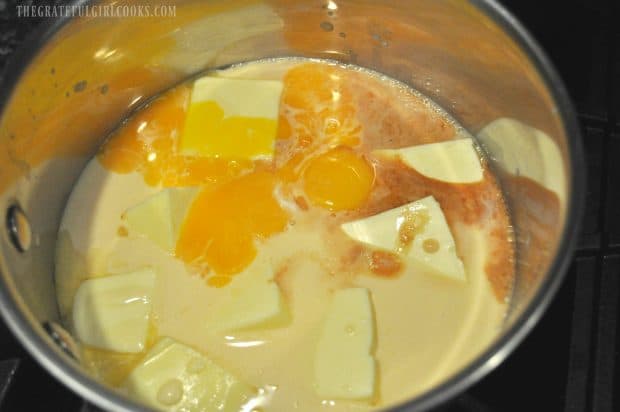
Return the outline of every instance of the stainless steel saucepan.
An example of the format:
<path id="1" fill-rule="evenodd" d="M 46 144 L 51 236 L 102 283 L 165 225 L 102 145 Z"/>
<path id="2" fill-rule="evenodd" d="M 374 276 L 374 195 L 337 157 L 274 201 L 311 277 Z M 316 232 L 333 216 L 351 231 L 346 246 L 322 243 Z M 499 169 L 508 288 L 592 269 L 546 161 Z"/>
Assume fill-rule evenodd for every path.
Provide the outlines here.
<path id="1" fill-rule="evenodd" d="M 76 5 L 125 7 L 124 17 L 106 17 L 102 7 L 89 16 L 51 19 L 15 57 L 4 76 L 0 91 L 0 209 L 5 216 L 0 243 L 0 309 L 7 324 L 26 348 L 49 372 L 81 396 L 109 411 L 136 411 L 145 409 L 91 378 L 72 356 L 73 342 L 60 328 L 54 281 L 54 254 L 57 230 L 65 202 L 84 165 L 115 126 L 145 100 L 200 70 L 263 58 L 279 56 L 302 56 L 332 59 L 374 69 L 413 86 L 440 104 L 479 139 L 500 179 L 512 216 L 517 254 L 517 277 L 506 322 L 499 337 L 463 369 L 426 393 L 400 406 L 404 410 L 424 410 L 450 399 L 490 372 L 519 344 L 540 318 L 564 278 L 576 237 L 585 196 L 583 155 L 576 117 L 563 84 L 542 50 L 515 18 L 493 0 L 280 0 L 140 1 L 106 0 L 92 3 L 78 1 Z M 158 17 L 135 16 L 137 4 L 160 10 Z"/>

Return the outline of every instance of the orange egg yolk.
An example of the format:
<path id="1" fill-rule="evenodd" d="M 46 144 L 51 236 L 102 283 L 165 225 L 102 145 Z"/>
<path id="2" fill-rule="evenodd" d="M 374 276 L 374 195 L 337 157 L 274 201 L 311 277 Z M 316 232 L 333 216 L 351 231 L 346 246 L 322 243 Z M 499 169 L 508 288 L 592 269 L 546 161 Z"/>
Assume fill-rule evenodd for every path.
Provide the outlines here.
<path id="1" fill-rule="evenodd" d="M 176 255 L 188 264 L 200 267 L 208 267 L 218 275 L 233 275 L 240 272 L 252 262 L 256 255 L 256 242 L 284 230 L 288 221 L 288 215 L 284 212 L 275 198 L 276 178 L 272 172 L 260 171 L 252 173 L 214 189 L 207 188 L 202 190 L 192 204 L 183 224 L 176 246 Z M 221 278 L 215 278 L 214 282 L 222 283 Z"/>
<path id="2" fill-rule="evenodd" d="M 350 210 L 357 208 L 365 202 L 369 195 L 373 185 L 375 176 L 373 167 L 367 160 L 355 153 L 352 149 L 345 147 L 338 147 L 318 156 L 310 161 L 304 171 L 303 175 L 305 192 L 312 203 L 333 211 Z"/>
<path id="3" fill-rule="evenodd" d="M 307 146 L 314 141 L 320 144 L 341 145 L 343 144 L 353 146 L 360 144 L 359 134 L 362 128 L 355 115 L 355 106 L 350 85 L 346 80 L 347 74 L 345 70 L 339 67 L 312 63 L 292 67 L 285 75 L 283 92 L 281 100 L 283 104 L 280 117 L 279 138 L 283 139 L 296 135 L 299 142 Z"/>
<path id="4" fill-rule="evenodd" d="M 279 166 L 279 172 L 282 179 L 289 182 L 300 181 L 302 171 L 315 152 L 342 146 L 357 147 L 361 142 L 360 136 L 362 127 L 356 116 L 356 105 L 353 96 L 351 83 L 349 79 L 350 74 L 342 67 L 312 63 L 294 66 L 284 75 L 284 85 L 280 110 L 278 134 L 280 152 L 276 151 L 276 162 Z"/>

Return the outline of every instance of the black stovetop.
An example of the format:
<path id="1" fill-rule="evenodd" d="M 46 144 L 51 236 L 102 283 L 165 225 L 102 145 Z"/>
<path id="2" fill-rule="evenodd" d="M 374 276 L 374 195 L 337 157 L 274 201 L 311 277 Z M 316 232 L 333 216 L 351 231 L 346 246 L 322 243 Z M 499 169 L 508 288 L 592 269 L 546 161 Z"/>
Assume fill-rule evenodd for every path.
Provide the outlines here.
<path id="1" fill-rule="evenodd" d="M 562 2 L 538 0 L 503 0 L 504 4 L 518 17 L 540 42 L 560 72 L 578 109 L 588 161 L 587 207 L 578 249 L 565 282 L 544 317 L 516 351 L 491 374 L 440 411 L 460 412 L 505 412 L 535 410 L 576 412 L 581 411 L 603 412 L 620 411 L 620 165 L 615 163 L 620 157 L 620 3 L 614 0 L 566 0 Z M 0 412 L 15 411 L 50 410 L 84 412 L 95 410 L 51 377 L 26 353 L 0 320 Z M 32 0 L 0 0 L 0 73 L 13 52 L 42 19 L 17 18 L 16 5 L 33 4 Z M 49 0 L 35 3 L 54 4 L 60 1 Z"/>

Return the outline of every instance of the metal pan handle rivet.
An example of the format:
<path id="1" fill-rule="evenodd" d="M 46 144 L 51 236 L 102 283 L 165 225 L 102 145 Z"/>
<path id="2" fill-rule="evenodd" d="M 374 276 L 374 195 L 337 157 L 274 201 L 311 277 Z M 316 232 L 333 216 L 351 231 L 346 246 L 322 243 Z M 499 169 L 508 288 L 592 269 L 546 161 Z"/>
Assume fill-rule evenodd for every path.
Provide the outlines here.
<path id="1" fill-rule="evenodd" d="M 62 327 L 56 323 L 51 321 L 46 321 L 42 323 L 43 328 L 53 340 L 55 344 L 59 346 L 66 354 L 75 359 L 79 361 L 80 359 L 78 345 L 70 334 Z"/>
<path id="2" fill-rule="evenodd" d="M 7 209 L 6 220 L 6 228 L 11 242 L 16 249 L 20 252 L 28 251 L 32 243 L 32 233 L 29 221 L 22 209 L 17 204 L 13 204 Z"/>

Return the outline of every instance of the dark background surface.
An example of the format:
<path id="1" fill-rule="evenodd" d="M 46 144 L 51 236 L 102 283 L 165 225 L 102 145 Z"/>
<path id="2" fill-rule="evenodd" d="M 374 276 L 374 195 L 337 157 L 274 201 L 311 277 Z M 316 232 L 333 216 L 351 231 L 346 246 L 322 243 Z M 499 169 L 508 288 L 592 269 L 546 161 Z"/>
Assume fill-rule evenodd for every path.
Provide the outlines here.
<path id="1" fill-rule="evenodd" d="M 579 112 L 588 164 L 587 207 L 578 249 L 565 282 L 544 317 L 522 344 L 502 365 L 467 392 L 439 410 L 452 412 L 573 411 L 611 412 L 620 410 L 620 331 L 619 320 L 620 280 L 620 163 L 620 69 L 620 2 L 612 0 L 574 0 L 558 1 L 504 0 L 503 4 L 515 14 L 538 40 L 550 57 L 564 80 Z M 32 360 L 0 320 L 0 412 L 17 411 L 90 411 L 94 409 L 53 379 Z M 43 2 L 0 0 L 0 74 L 11 54 L 43 19 L 16 18 L 16 5 L 65 3 L 51 0 Z"/>

